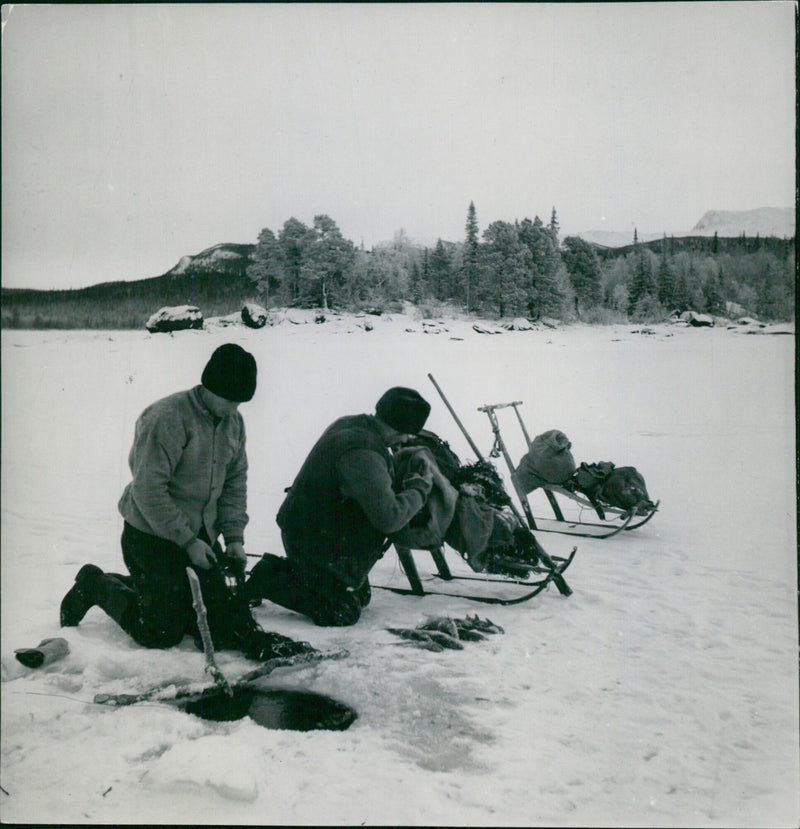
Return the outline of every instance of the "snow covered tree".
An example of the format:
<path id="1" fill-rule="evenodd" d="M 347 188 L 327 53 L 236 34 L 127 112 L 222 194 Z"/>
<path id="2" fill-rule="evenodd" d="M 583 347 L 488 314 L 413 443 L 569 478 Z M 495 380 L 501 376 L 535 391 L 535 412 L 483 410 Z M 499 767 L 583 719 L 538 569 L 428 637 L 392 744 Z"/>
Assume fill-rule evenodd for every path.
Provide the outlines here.
<path id="1" fill-rule="evenodd" d="M 531 255 L 529 249 L 521 242 L 516 226 L 506 222 L 498 221 L 491 223 L 484 233 L 485 247 L 485 264 L 490 277 L 488 288 L 489 298 L 501 317 L 507 314 L 516 315 L 524 311 L 528 296 L 528 287 L 531 277 Z"/>
<path id="2" fill-rule="evenodd" d="M 558 286 L 557 273 L 561 264 L 561 256 L 551 233 L 543 224 L 537 215 L 532 223 L 527 217 L 517 224 L 519 239 L 529 249 L 531 256 L 531 273 L 527 288 L 527 312 L 530 317 L 559 313 L 564 297 Z"/>
<path id="3" fill-rule="evenodd" d="M 651 253 L 645 250 L 639 250 L 634 256 L 633 265 L 634 269 L 633 276 L 629 288 L 629 304 L 628 313 L 633 313 L 640 299 L 646 296 L 656 294 L 656 286 L 652 270 Z"/>
<path id="4" fill-rule="evenodd" d="M 352 242 L 344 238 L 334 220 L 325 214 L 315 215 L 312 232 L 305 248 L 300 275 L 305 287 L 304 294 L 311 297 L 327 311 L 329 294 L 344 286 L 355 258 L 355 248 Z"/>
<path id="5" fill-rule="evenodd" d="M 722 293 L 721 283 L 718 266 L 714 260 L 710 260 L 708 272 L 702 287 L 702 291 L 704 298 L 704 310 L 710 314 L 723 314 L 725 311 L 725 305 Z"/>
<path id="6" fill-rule="evenodd" d="M 264 297 L 265 307 L 269 307 L 270 298 L 281 284 L 285 276 L 285 267 L 281 248 L 275 235 L 269 228 L 264 228 L 260 233 L 254 250 L 252 263 L 247 267 L 247 275 L 255 283 L 258 293 Z"/>
<path id="7" fill-rule="evenodd" d="M 657 285 L 657 296 L 662 305 L 671 309 L 674 304 L 674 295 L 675 291 L 673 275 L 667 255 L 666 244 L 665 238 L 662 242 L 662 244 L 656 281 Z"/>
<path id="8" fill-rule="evenodd" d="M 579 237 L 567 237 L 564 241 L 564 247 L 562 255 L 575 295 L 577 302 L 587 308 L 595 306 L 600 303 L 602 297 L 601 274 L 600 262 L 594 247 L 583 239 Z"/>
<path id="9" fill-rule="evenodd" d="M 451 258 L 442 240 L 438 239 L 435 247 L 430 257 L 430 263 L 431 278 L 435 295 L 437 299 L 448 299 L 452 298 L 452 279 Z"/>
<path id="10" fill-rule="evenodd" d="M 287 278 L 288 300 L 290 304 L 300 300 L 301 272 L 303 267 L 306 249 L 313 239 L 313 231 L 293 216 L 285 222 L 279 234 L 278 239 L 280 245 Z"/>

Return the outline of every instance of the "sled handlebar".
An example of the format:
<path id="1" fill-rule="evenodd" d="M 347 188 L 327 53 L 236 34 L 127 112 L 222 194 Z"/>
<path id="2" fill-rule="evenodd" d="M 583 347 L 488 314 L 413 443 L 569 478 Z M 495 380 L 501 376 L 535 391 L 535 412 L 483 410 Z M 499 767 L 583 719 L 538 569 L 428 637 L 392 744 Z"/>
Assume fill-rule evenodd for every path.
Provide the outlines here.
<path id="1" fill-rule="evenodd" d="M 478 408 L 478 411 L 482 412 L 486 412 L 494 410 L 508 407 L 512 407 L 516 408 L 517 405 L 522 405 L 522 401 L 516 401 L 508 403 L 492 404 L 488 404 Z"/>

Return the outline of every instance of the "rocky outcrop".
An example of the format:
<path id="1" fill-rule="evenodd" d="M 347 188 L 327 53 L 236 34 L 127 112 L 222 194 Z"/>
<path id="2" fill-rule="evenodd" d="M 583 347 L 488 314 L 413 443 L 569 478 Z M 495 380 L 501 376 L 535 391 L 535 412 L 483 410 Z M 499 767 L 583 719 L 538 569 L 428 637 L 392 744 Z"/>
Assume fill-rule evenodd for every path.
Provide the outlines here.
<path id="1" fill-rule="evenodd" d="M 198 307 L 185 305 L 181 306 L 163 307 L 153 314 L 146 323 L 147 330 L 152 333 L 169 333 L 175 331 L 203 328 L 203 316 Z"/>
<path id="2" fill-rule="evenodd" d="M 254 245 L 247 244 L 221 243 L 206 249 L 195 255 L 184 255 L 179 261 L 166 275 L 181 275 L 189 272 L 208 273 L 244 274 L 248 265 L 251 261 Z"/>

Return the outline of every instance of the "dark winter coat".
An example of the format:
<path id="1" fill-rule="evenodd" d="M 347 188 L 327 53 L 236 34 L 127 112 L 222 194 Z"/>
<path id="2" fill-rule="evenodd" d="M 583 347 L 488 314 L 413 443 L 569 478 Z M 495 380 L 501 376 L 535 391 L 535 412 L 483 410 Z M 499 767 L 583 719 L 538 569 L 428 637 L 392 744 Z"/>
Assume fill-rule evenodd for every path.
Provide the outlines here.
<path id="1" fill-rule="evenodd" d="M 382 556 L 387 536 L 405 526 L 421 508 L 430 489 L 430 479 L 410 474 L 395 493 L 392 461 L 376 417 L 369 415 L 343 416 L 329 426 L 311 450 L 277 514 L 277 522 L 289 542 L 287 553 L 295 566 L 308 565 L 325 571 L 347 586 L 356 589 L 362 585 L 373 565 Z"/>

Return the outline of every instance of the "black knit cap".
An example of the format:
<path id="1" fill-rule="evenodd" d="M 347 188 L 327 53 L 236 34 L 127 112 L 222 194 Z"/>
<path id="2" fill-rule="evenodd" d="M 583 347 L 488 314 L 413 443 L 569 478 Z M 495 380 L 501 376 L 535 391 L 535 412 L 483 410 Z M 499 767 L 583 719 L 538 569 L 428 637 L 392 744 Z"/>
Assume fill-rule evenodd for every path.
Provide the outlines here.
<path id="1" fill-rule="evenodd" d="M 417 391 L 409 388 L 399 387 L 393 387 L 384 393 L 376 405 L 376 414 L 378 418 L 400 433 L 409 434 L 417 434 L 423 427 L 430 412 L 430 406 Z"/>
<path id="2" fill-rule="evenodd" d="M 257 366 L 253 355 L 236 344 L 229 343 L 220 346 L 214 351 L 202 374 L 201 383 L 207 390 L 229 401 L 244 402 L 251 400 L 256 390 Z"/>

